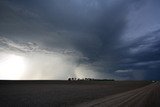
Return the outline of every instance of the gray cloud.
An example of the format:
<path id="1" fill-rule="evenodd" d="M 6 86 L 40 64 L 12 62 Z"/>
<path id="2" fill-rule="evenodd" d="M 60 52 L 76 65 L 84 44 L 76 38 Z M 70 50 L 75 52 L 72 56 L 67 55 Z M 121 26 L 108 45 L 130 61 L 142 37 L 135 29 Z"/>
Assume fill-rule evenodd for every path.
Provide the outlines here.
<path id="1" fill-rule="evenodd" d="M 33 43 L 29 42 L 24 43 L 26 42 L 17 43 L 11 40 L 4 37 L 0 37 L 0 46 L 1 44 L 0 53 L 0 74 L 1 72 L 0 78 L 3 79 L 53 79 L 66 79 L 70 77 L 84 78 L 86 77 L 99 78 L 103 78 L 107 77 L 108 78 L 112 78 L 113 76 L 111 75 L 105 76 L 100 73 L 94 70 L 97 68 L 92 66 L 88 63 L 84 64 L 80 63 L 81 60 L 88 60 L 81 53 L 73 50 L 56 50 L 48 51 L 50 50 L 40 48 L 38 44 Z M 12 73 L 12 72 L 17 69 L 16 66 L 27 66 L 27 68 L 25 69 L 18 69 L 16 72 Z M 13 71 L 8 71 L 11 69 L 7 69 L 8 64 L 13 64 L 13 62 L 15 67 L 10 66 L 10 67 Z M 21 64 L 25 63 L 25 65 Z M 12 74 L 12 76 L 8 76 L 11 75 Z"/>
<path id="2" fill-rule="evenodd" d="M 94 72 L 92 76 L 99 78 L 112 77 L 118 79 L 138 79 L 142 78 L 145 79 L 149 79 L 148 73 L 150 74 L 149 70 L 155 71 L 153 78 L 157 78 L 159 77 L 154 75 L 159 72 L 157 71 L 159 63 L 153 63 L 159 60 L 159 54 L 160 52 L 159 47 L 160 45 L 159 30 L 157 30 L 159 25 L 154 25 L 160 21 L 154 20 L 158 17 L 155 12 L 158 7 L 154 6 L 157 1 L 155 0 L 151 2 L 144 0 L 131 0 L 127 1 L 123 0 L 119 1 L 120 0 L 84 0 L 86 1 L 78 0 L 46 0 L 48 1 L 40 0 L 29 1 L 23 0 L 19 1 L 15 0 L 2 0 L 0 3 L 0 35 L 3 35 L 4 38 L 0 38 L 0 46 L 4 47 L 0 49 L 2 51 L 12 51 L 24 53 L 41 53 L 45 56 L 46 53 L 55 55 L 55 53 L 61 56 L 61 54 L 66 62 L 65 57 L 73 57 L 70 64 L 77 66 L 75 67 L 70 67 L 73 75 L 80 75 L 83 77 L 93 71 Z M 132 75 L 128 72 L 124 72 L 123 75 L 116 74 L 115 72 L 123 71 L 128 71 L 132 70 Z M 154 16 L 153 18 L 143 20 L 142 14 L 149 17 Z M 152 66 L 148 69 L 147 65 L 151 64 Z M 43 73 L 40 73 L 42 76 L 43 78 Z M 136 28 L 140 28 L 137 31 Z M 149 23 L 148 25 L 145 23 Z M 59 77 L 57 74 L 57 78 Z"/>

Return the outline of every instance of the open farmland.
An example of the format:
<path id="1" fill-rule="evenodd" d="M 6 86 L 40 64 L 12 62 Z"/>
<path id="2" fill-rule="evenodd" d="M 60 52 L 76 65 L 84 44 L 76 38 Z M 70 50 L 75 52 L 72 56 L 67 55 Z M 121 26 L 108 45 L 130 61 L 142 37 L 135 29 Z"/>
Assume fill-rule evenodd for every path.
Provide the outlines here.
<path id="1" fill-rule="evenodd" d="M 139 88 L 147 85 L 151 83 L 150 81 L 0 81 L 0 107 L 13 107 L 11 106 L 18 107 L 58 107 L 69 106 L 73 106 L 87 102 L 97 99 L 102 98 L 106 98 L 104 97 L 109 96 L 120 93 Z"/>
<path id="2" fill-rule="evenodd" d="M 89 102 L 79 105 L 76 106 L 79 107 L 160 107 L 160 83 L 158 82 L 151 84 L 144 87 L 133 90 L 118 94 L 114 95 L 108 96 L 105 98 L 98 99 L 93 101 Z"/>

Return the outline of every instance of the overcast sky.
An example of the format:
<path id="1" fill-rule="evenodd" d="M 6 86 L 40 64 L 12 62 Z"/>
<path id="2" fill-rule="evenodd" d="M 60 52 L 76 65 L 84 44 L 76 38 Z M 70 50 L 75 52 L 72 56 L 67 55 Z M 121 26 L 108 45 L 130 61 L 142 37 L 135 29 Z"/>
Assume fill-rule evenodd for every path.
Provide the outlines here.
<path id="1" fill-rule="evenodd" d="M 148 79 L 160 79 L 160 12 L 160 4 L 159 0 L 0 0 L 0 59 L 2 64 L 2 59 L 9 54 L 13 54 L 19 56 L 23 56 L 28 67 L 23 74 L 16 74 L 21 75 L 20 78 L 8 78 L 6 74 L 2 71 L 0 71 L 1 74 L 0 79 L 66 79 L 69 77 L 85 78 L 86 77 L 100 78 L 127 79 L 137 80 Z"/>

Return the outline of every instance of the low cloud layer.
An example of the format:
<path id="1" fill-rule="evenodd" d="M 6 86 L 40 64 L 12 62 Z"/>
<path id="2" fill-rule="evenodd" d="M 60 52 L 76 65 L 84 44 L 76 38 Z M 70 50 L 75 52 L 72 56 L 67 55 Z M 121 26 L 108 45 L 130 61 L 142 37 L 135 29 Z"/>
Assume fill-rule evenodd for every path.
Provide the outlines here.
<path id="1" fill-rule="evenodd" d="M 16 43 L 6 38 L 2 37 L 0 39 L 0 46 L 1 44 L 0 53 L 0 59 L 1 57 L 0 66 L 1 64 L 0 69 L 1 73 L 0 78 L 3 79 L 42 79 L 46 80 L 51 79 L 66 79 L 70 77 L 83 78 L 87 77 L 98 78 L 102 78 L 100 73 L 96 72 L 89 64 L 82 65 L 79 61 L 85 59 L 80 53 L 76 52 L 63 50 L 55 51 L 49 51 L 45 49 L 41 49 L 38 45 L 38 44 L 27 42 L 29 43 Z M 8 74 L 3 71 L 3 64 L 6 60 L 8 56 L 10 58 L 11 55 L 15 57 L 15 56 L 22 59 L 25 63 L 26 64 L 25 71 L 21 71 L 15 74 L 18 76 L 13 76 L 16 69 L 13 69 L 13 71 L 6 71 L 9 72 Z M 12 76 L 8 75 L 11 74 L 12 74 Z M 17 64 L 19 64 L 18 61 Z M 23 65 L 18 65 L 21 66 Z"/>

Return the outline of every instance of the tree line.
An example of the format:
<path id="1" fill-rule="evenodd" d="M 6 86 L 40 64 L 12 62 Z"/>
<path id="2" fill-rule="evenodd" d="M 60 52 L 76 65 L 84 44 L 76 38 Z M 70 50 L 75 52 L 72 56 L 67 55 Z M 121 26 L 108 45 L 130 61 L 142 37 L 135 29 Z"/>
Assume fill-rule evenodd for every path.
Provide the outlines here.
<path id="1" fill-rule="evenodd" d="M 83 79 L 77 78 L 68 78 L 68 81 L 116 81 L 113 79 L 100 79 L 88 78 L 81 78 Z"/>

